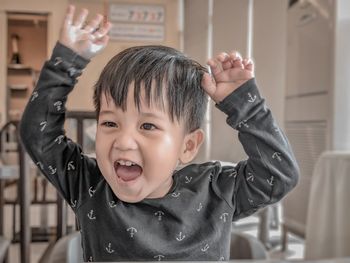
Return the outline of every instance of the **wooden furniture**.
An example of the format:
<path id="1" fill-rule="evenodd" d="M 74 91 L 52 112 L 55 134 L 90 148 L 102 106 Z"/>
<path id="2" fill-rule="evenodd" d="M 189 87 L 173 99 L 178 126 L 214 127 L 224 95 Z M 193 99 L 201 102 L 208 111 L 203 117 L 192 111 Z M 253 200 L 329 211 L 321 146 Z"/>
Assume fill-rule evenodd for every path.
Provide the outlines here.
<path id="1" fill-rule="evenodd" d="M 7 40 L 7 85 L 6 96 L 7 120 L 19 120 L 26 104 L 32 92 L 39 74 L 39 71 L 47 57 L 47 15 L 41 14 L 34 14 L 10 12 L 7 15 Z M 17 59 L 13 59 L 15 54 Z"/>

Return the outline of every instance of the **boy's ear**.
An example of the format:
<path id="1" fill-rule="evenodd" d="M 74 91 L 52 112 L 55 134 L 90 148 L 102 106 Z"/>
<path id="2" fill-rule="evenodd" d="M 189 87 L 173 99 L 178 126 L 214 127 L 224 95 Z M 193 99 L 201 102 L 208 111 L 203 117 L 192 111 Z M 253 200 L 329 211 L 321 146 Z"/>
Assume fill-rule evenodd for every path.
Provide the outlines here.
<path id="1" fill-rule="evenodd" d="M 179 159 L 182 164 L 184 164 L 188 163 L 194 159 L 197 154 L 200 147 L 204 140 L 204 133 L 202 129 L 196 129 L 196 130 L 186 135 L 185 137 L 183 146 Z"/>

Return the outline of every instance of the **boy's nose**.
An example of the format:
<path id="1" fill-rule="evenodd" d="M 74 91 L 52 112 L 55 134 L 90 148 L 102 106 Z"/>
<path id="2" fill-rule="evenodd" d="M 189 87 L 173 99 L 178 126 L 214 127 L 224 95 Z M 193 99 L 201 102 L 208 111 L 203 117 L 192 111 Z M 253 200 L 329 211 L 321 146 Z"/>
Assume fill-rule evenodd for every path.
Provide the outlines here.
<path id="1" fill-rule="evenodd" d="M 124 133 L 119 133 L 118 136 L 116 136 L 114 140 L 113 147 L 119 150 L 123 150 L 124 151 L 129 150 L 133 150 L 137 149 L 137 143 L 132 133 L 128 132 L 122 132 Z"/>

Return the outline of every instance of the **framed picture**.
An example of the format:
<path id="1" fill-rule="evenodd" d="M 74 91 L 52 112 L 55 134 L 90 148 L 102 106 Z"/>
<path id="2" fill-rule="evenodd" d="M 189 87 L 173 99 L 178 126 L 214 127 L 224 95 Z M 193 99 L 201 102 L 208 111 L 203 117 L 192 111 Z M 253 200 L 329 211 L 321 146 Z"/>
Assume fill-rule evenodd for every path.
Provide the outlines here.
<path id="1" fill-rule="evenodd" d="M 110 37 L 112 40 L 145 42 L 146 41 L 164 41 L 165 35 L 165 7 L 162 5 L 155 5 L 147 4 L 149 5 L 133 4 L 111 3 L 109 6 L 109 19 L 113 26 L 110 32 Z"/>

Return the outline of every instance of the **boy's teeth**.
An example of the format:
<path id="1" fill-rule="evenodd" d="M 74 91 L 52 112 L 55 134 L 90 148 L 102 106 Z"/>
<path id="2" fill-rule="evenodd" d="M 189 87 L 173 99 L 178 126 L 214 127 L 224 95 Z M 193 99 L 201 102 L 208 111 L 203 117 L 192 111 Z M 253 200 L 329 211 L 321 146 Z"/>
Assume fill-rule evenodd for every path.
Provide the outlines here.
<path id="1" fill-rule="evenodd" d="M 121 165 L 127 166 L 131 166 L 135 164 L 134 163 L 130 161 L 119 160 L 118 163 Z"/>

